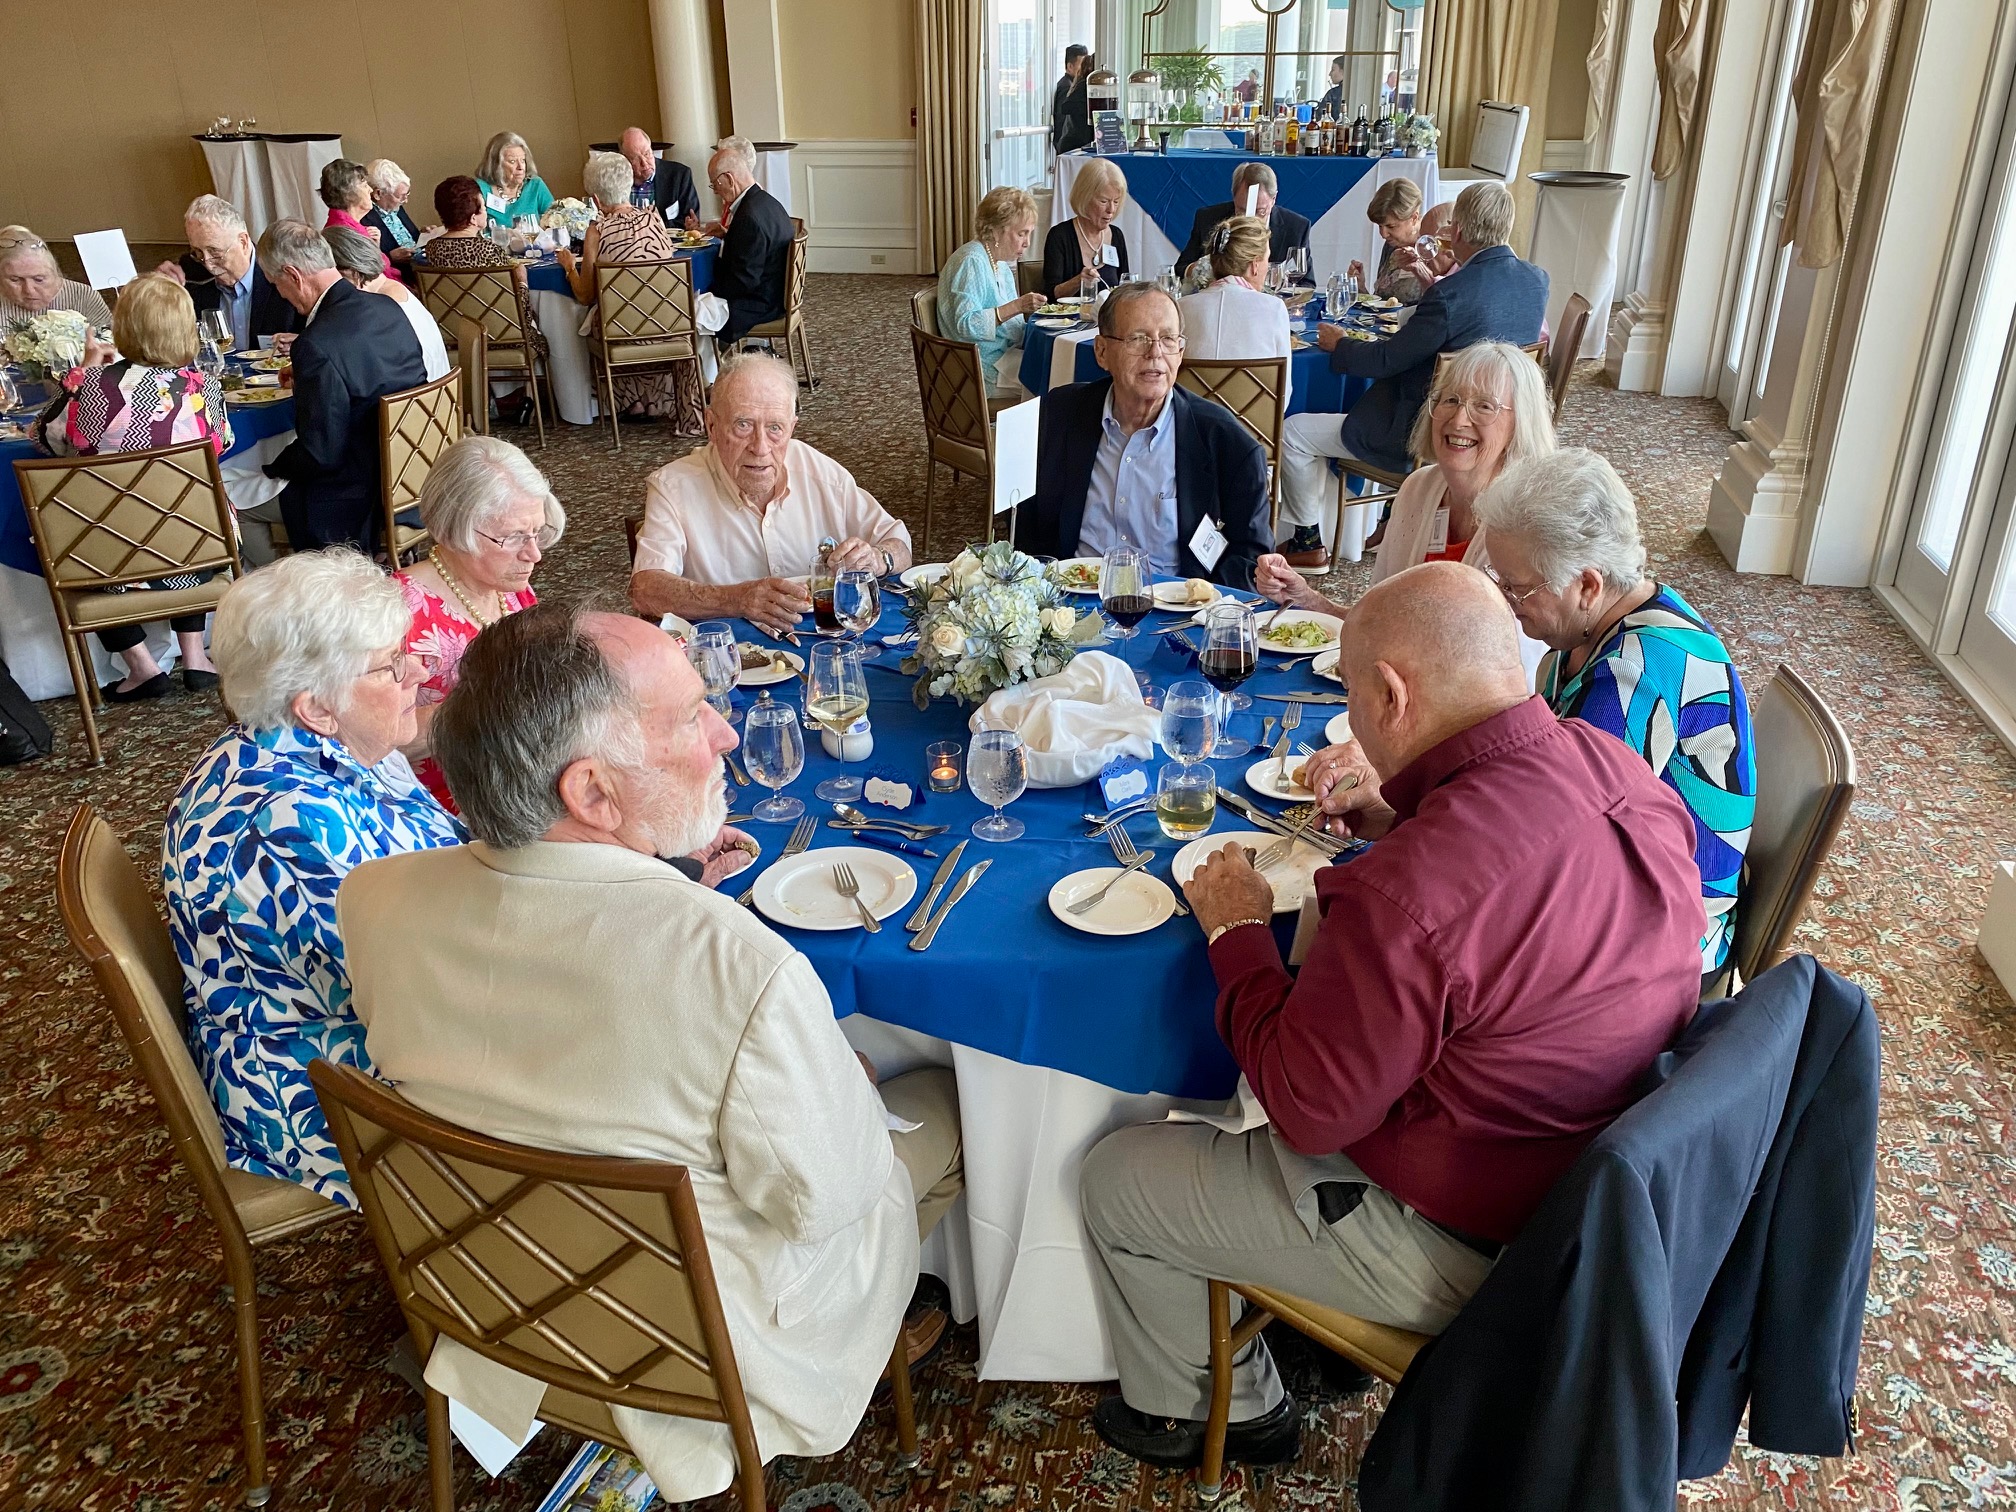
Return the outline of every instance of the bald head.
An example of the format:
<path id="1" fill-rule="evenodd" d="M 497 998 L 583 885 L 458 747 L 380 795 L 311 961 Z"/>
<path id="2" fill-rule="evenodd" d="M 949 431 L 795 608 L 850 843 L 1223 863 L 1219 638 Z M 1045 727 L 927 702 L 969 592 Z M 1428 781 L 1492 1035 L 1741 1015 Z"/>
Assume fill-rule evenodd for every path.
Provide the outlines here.
<path id="1" fill-rule="evenodd" d="M 1460 563 L 1435 561 L 1406 570 L 1370 589 L 1345 620 L 1340 661 L 1350 690 L 1353 731 L 1382 777 L 1391 775 L 1433 745 L 1524 700 L 1530 692 L 1521 660 L 1517 624 L 1501 592 L 1483 573 Z"/>
<path id="2" fill-rule="evenodd" d="M 654 177 L 657 165 L 650 136 L 641 128 L 633 126 L 625 129 L 619 140 L 618 151 L 629 162 L 635 183 L 641 184 L 649 181 Z"/>

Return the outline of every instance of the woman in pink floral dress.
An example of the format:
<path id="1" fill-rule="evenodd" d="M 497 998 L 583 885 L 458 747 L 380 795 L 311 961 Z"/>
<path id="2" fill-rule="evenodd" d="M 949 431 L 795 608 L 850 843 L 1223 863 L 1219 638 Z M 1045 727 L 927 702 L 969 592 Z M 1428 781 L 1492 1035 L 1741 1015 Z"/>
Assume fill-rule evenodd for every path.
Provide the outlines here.
<path id="1" fill-rule="evenodd" d="M 562 536 L 566 516 L 545 478 L 519 448 L 490 436 L 468 435 L 444 452 L 431 469 L 418 500 L 419 515 L 435 542 L 427 557 L 395 575 L 412 615 L 406 651 L 421 660 L 425 675 L 418 697 L 416 740 L 404 749 L 422 783 L 452 812 L 456 808 L 431 749 L 432 717 L 458 679 L 460 658 L 484 627 L 537 601 L 529 581 L 542 556 Z"/>

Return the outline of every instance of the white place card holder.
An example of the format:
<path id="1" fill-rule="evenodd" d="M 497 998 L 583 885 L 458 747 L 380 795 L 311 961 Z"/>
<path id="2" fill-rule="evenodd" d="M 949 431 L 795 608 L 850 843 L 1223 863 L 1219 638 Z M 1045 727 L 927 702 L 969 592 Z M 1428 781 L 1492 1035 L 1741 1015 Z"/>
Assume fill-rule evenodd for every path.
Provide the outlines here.
<path id="1" fill-rule="evenodd" d="M 95 290 L 121 288 L 138 276 L 126 237 L 121 229 L 77 233 L 74 239 L 76 249 L 85 271 L 87 284 Z"/>
<path id="2" fill-rule="evenodd" d="M 995 420 L 995 447 L 992 512 L 997 515 L 1015 508 L 1022 500 L 1033 497 L 1035 491 L 1038 427 L 1041 399 L 1031 399 L 1000 411 Z"/>

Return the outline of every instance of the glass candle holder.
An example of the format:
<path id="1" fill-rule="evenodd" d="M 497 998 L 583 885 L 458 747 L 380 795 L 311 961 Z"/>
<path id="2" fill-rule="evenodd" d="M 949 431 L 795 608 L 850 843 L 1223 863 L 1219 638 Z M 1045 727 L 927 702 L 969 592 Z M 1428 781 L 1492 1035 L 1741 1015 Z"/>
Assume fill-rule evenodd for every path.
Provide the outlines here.
<path id="1" fill-rule="evenodd" d="M 962 788 L 964 779 L 963 747 L 958 741 L 943 741 L 928 745 L 925 752 L 929 790 L 936 792 L 956 792 Z"/>

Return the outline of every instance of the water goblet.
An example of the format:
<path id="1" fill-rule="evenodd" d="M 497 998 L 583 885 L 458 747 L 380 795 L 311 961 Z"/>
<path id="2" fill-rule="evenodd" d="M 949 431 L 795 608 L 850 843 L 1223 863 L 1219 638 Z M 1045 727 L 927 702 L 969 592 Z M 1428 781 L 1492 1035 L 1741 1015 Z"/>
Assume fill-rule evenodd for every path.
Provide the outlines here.
<path id="1" fill-rule="evenodd" d="M 1176 682 L 1165 690 L 1161 704 L 1161 742 L 1166 753 L 1182 765 L 1193 765 L 1213 755 L 1217 747 L 1220 695 L 1206 683 L 1192 679 Z"/>
<path id="2" fill-rule="evenodd" d="M 694 637 L 687 649 L 688 658 L 701 677 L 707 692 L 707 703 L 725 720 L 733 724 L 735 717 L 731 695 L 740 678 L 740 656 L 733 627 L 722 621 L 706 621 L 694 626 Z"/>
<path id="3" fill-rule="evenodd" d="M 881 614 L 880 587 L 877 575 L 868 569 L 850 569 L 835 575 L 833 590 L 834 614 L 841 628 L 858 637 L 876 624 Z"/>
<path id="4" fill-rule="evenodd" d="M 970 829 L 973 836 L 989 842 L 1010 842 L 1025 833 L 1022 821 L 1004 816 L 1001 809 L 1023 795 L 1027 781 L 1027 758 L 1022 738 L 1015 731 L 981 730 L 974 733 L 967 763 L 967 782 L 974 796 L 994 809 L 992 816 L 975 822 Z"/>
<path id="5" fill-rule="evenodd" d="M 788 704 L 766 700 L 748 710 L 742 756 L 748 772 L 758 783 L 772 790 L 772 795 L 754 806 L 751 817 L 762 822 L 782 823 L 797 819 L 805 812 L 801 800 L 782 796 L 781 790 L 802 773 L 805 756 L 805 745 L 797 711 Z"/>

